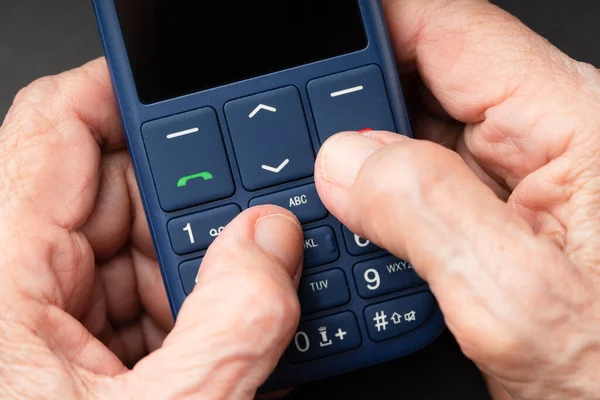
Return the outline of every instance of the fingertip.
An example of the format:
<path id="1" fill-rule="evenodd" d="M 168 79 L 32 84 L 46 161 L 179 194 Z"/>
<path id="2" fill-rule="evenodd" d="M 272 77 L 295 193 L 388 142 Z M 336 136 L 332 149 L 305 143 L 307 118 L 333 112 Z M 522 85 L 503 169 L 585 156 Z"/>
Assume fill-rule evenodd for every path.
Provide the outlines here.
<path id="1" fill-rule="evenodd" d="M 262 205 L 245 210 L 226 226 L 224 230 L 209 248 L 203 262 L 204 266 L 222 262 L 222 258 L 232 253 L 247 253 L 247 257 L 257 259 L 266 258 L 285 268 L 285 272 L 293 279 L 296 285 L 302 271 L 303 251 L 303 230 L 299 221 L 293 213 L 281 207 L 270 205 Z M 206 268 L 200 268 L 198 280 L 206 272 Z"/>

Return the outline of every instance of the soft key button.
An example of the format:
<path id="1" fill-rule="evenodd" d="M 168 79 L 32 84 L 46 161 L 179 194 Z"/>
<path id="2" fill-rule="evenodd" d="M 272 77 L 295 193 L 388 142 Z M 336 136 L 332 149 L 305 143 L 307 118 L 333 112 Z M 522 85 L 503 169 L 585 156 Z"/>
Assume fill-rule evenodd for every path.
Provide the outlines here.
<path id="1" fill-rule="evenodd" d="M 219 235 L 227 224 L 237 217 L 241 210 L 237 205 L 229 205 L 215 209 L 171 220 L 168 225 L 168 229 L 173 249 L 177 254 L 182 255 L 204 250 L 208 248 Z"/>
<path id="2" fill-rule="evenodd" d="M 297 88 L 291 86 L 228 102 L 224 108 L 239 167 L 244 186 L 249 190 L 256 190 L 275 185 L 289 182 L 313 176 L 315 157 L 303 108 Z"/>
<path id="3" fill-rule="evenodd" d="M 308 91 L 316 124 L 321 142 L 325 142 L 329 137 L 343 131 L 376 130 L 384 130 L 395 132 L 396 128 L 390 106 L 386 88 L 380 68 L 374 64 L 361 68 L 314 80 L 308 84 Z"/>
<path id="4" fill-rule="evenodd" d="M 141 128 L 160 203 L 164 211 L 170 212 L 199 205 L 231 196 L 235 189 L 216 114 L 212 108 L 204 108 L 147 123 Z"/>

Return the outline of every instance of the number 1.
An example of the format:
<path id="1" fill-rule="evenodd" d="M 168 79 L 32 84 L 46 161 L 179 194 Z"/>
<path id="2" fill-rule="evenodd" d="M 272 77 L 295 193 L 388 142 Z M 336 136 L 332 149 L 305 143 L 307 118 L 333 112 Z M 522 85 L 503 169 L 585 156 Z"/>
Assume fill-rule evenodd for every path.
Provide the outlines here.
<path id="1" fill-rule="evenodd" d="M 193 233 L 192 228 L 190 223 L 188 223 L 184 229 L 183 230 L 183 231 L 188 233 L 190 242 L 191 244 L 195 244 L 194 234 Z"/>

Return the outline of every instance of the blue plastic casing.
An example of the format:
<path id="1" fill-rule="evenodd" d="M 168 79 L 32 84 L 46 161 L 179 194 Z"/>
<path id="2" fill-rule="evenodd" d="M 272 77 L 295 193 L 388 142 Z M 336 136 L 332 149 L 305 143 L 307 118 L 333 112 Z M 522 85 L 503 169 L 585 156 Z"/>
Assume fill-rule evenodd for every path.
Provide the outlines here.
<path id="1" fill-rule="evenodd" d="M 243 210 L 274 194 L 312 184 L 313 176 L 303 176 L 291 182 L 262 187 L 260 179 L 244 178 L 228 122 L 226 110 L 230 102 L 282 88 L 295 87 L 306 116 L 306 125 L 314 153 L 318 152 L 324 138 L 315 114 L 328 112 L 326 104 L 315 113 L 315 101 L 311 100 L 308 87 L 315 80 L 366 67 L 378 68 L 381 72 L 396 132 L 411 136 L 403 95 L 379 0 L 359 0 L 369 45 L 361 51 L 149 105 L 139 102 L 114 0 L 93 0 L 100 32 L 125 130 L 128 145 L 171 308 L 175 318 L 193 284 L 189 282 L 194 276 L 205 250 L 196 251 L 172 244 L 169 227 L 181 233 L 180 219 L 198 214 L 201 223 L 204 210 L 210 213 L 225 211 L 216 221 L 239 209 Z M 384 251 L 355 237 L 327 212 L 309 210 L 320 219 L 306 223 L 303 227 L 318 240 L 329 240 L 330 253 L 309 256 L 315 263 L 328 262 L 306 270 L 300 291 L 302 300 L 311 296 L 306 293 L 311 283 L 330 282 L 335 297 L 314 299 L 306 307 L 301 324 L 302 334 L 295 337 L 301 349 L 306 350 L 308 338 L 311 342 L 311 351 L 304 353 L 293 350 L 294 340 L 271 377 L 259 391 L 265 392 L 304 384 L 403 356 L 421 349 L 435 339 L 444 328 L 443 317 L 426 284 L 415 276 L 410 265 L 394 258 Z M 149 158 L 149 150 L 143 134 L 143 127 L 173 116 L 208 109 L 214 110 L 222 136 L 226 159 L 216 161 L 229 164 L 233 186 L 218 187 L 225 197 L 205 204 L 189 206 L 173 211 L 166 211 L 160 200 L 156 177 Z M 332 354 L 325 345 L 333 339 L 340 352 Z M 375 284 L 375 270 L 381 278 L 388 272 L 390 278 Z M 269 143 L 256 143 L 262 152 Z M 355 130 L 379 127 L 356 126 Z M 411 326 L 417 314 L 418 325 Z M 380 312 L 386 312 L 386 319 L 382 320 Z M 380 315 L 378 330 L 374 324 Z M 334 337 L 336 331 L 347 334 Z M 198 239 L 208 242 L 211 237 Z M 329 334 L 323 331 L 329 325 Z"/>

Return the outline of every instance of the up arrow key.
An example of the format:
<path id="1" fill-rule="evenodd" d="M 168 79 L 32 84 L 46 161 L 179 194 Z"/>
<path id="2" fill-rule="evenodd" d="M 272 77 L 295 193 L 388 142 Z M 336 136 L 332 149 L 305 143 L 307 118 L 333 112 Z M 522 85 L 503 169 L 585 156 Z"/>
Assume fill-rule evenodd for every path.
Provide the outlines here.
<path id="1" fill-rule="evenodd" d="M 261 104 L 255 108 L 249 115 L 250 120 L 251 119 L 255 117 L 259 112 L 263 110 L 275 113 L 277 112 L 277 109 L 267 105 Z"/>

